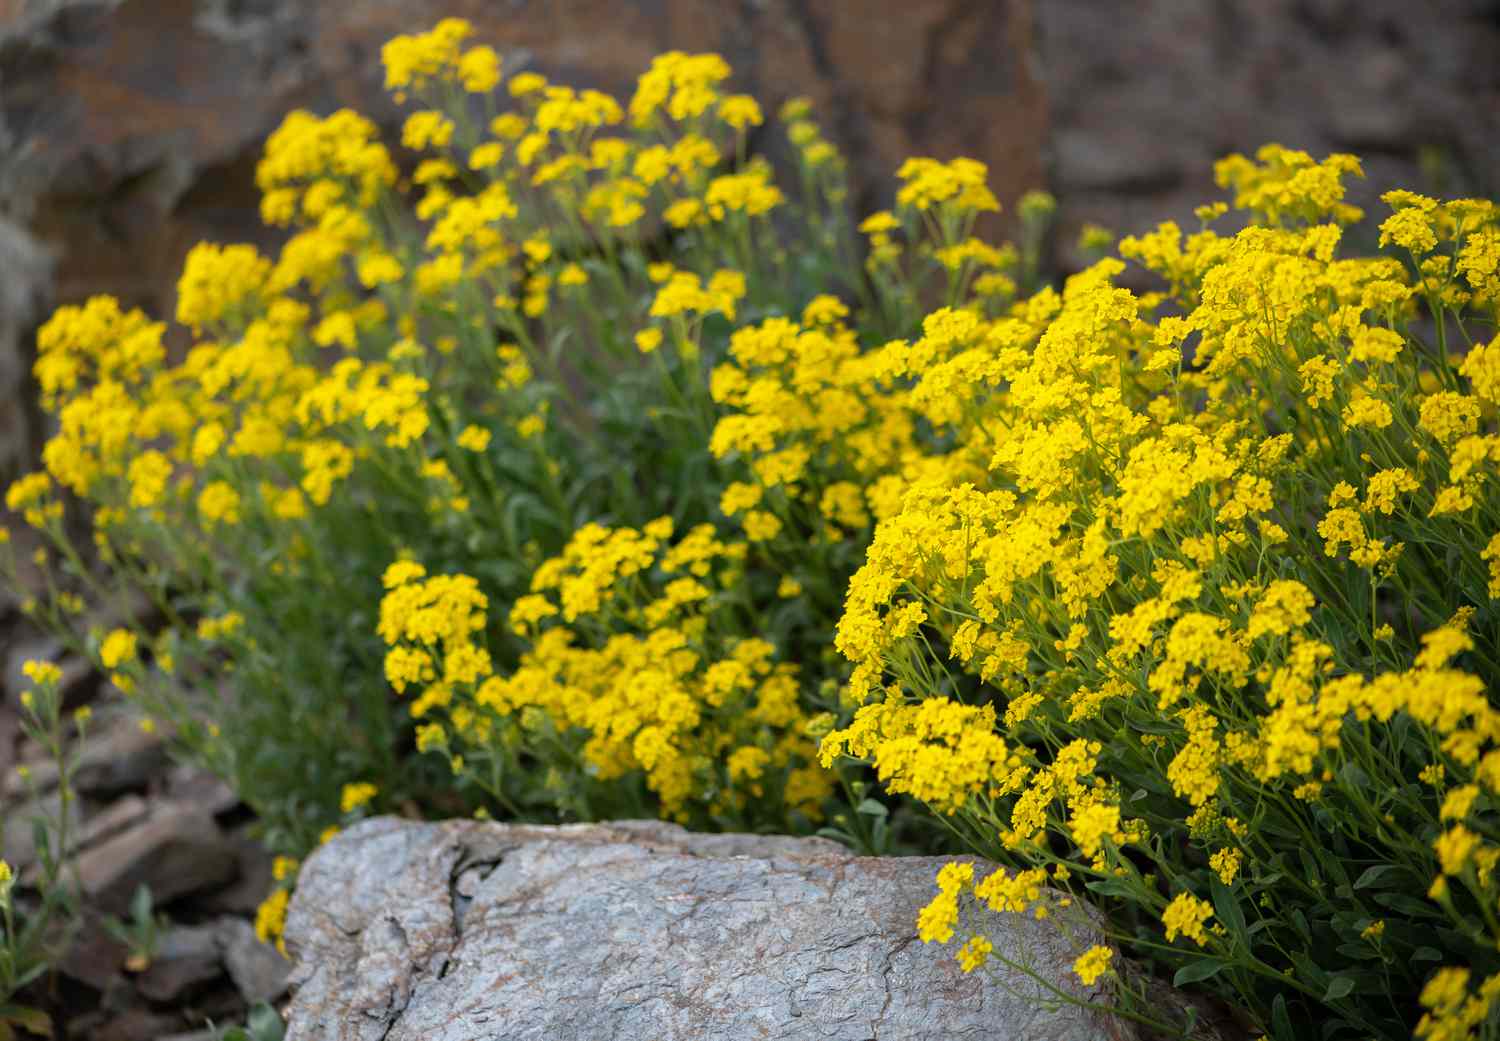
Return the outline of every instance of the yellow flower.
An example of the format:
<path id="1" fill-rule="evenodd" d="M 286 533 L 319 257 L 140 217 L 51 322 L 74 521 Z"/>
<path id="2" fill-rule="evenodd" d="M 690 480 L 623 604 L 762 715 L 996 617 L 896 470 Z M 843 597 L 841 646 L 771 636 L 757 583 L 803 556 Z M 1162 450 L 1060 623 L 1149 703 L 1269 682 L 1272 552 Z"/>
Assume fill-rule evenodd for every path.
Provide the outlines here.
<path id="1" fill-rule="evenodd" d="M 760 107 L 754 98 L 747 95 L 730 95 L 723 98 L 718 105 L 718 115 L 725 123 L 737 130 L 741 130 L 748 126 L 758 126 L 762 124 L 763 118 Z"/>
<path id="2" fill-rule="evenodd" d="M 523 72 L 512 77 L 508 89 L 513 97 L 521 98 L 535 94 L 545 89 L 547 85 L 545 77 L 533 72 Z"/>
<path id="3" fill-rule="evenodd" d="M 993 943 L 981 935 L 974 935 L 955 954 L 963 972 L 969 973 L 983 966 L 993 950 Z"/>
<path id="4" fill-rule="evenodd" d="M 346 783 L 341 790 L 340 803 L 341 813 L 351 813 L 369 804 L 378 793 L 378 788 L 373 784 L 366 782 Z"/>
<path id="5" fill-rule="evenodd" d="M 1072 969 L 1086 986 L 1092 986 L 1101 975 L 1108 971 L 1114 953 L 1112 949 L 1101 945 L 1096 945 L 1091 947 L 1076 959 Z"/>
<path id="6" fill-rule="evenodd" d="M 747 537 L 753 542 L 765 542 L 770 541 L 778 535 L 782 528 L 782 522 L 775 515 L 763 510 L 749 510 L 743 519 L 744 529 Z"/>
<path id="7" fill-rule="evenodd" d="M 1216 851 L 1210 858 L 1210 868 L 1214 870 L 1225 885 L 1231 885 L 1239 871 L 1243 860 L 1243 854 L 1238 849 L 1227 848 Z"/>
<path id="8" fill-rule="evenodd" d="M 482 143 L 473 148 L 469 155 L 468 165 L 470 169 L 475 171 L 489 169 L 500 164 L 504 155 L 504 146 L 500 141 Z"/>
<path id="9" fill-rule="evenodd" d="M 130 485 L 129 503 L 132 507 L 141 508 L 154 506 L 160 501 L 171 473 L 171 464 L 163 454 L 153 449 L 142 453 L 131 462 L 127 472 L 127 479 Z"/>
<path id="10" fill-rule="evenodd" d="M 56 663 L 34 660 L 26 660 L 22 665 L 23 675 L 34 682 L 39 687 L 51 686 L 60 683 L 62 678 L 62 670 Z M 133 635 L 130 647 L 130 655 L 134 653 Z"/>
<path id="11" fill-rule="evenodd" d="M 1072 835 L 1085 857 L 1093 857 L 1099 852 L 1102 842 L 1107 839 L 1112 842 L 1123 842 L 1125 837 L 1119 827 L 1120 817 L 1119 806 L 1093 802 L 1073 814 L 1069 823 Z"/>
<path id="12" fill-rule="evenodd" d="M 1305 585 L 1295 580 L 1276 580 L 1269 584 L 1260 598 L 1250 619 L 1247 631 L 1252 640 L 1266 634 L 1285 635 L 1293 629 L 1306 625 L 1310 618 L 1310 612 L 1316 601 Z"/>
<path id="13" fill-rule="evenodd" d="M 228 525 L 234 525 L 240 523 L 240 496 L 233 486 L 224 481 L 214 481 L 205 486 L 198 498 L 198 508 L 200 513 L 209 524 L 222 523 Z"/>
<path id="14" fill-rule="evenodd" d="M 105 668 L 112 670 L 127 662 L 135 660 L 137 653 L 137 638 L 135 632 L 118 628 L 111 631 L 101 643 L 99 652 L 101 661 Z"/>
<path id="15" fill-rule="evenodd" d="M 1480 836 L 1460 823 L 1451 827 L 1434 841 L 1434 849 L 1438 857 L 1442 874 L 1448 876 L 1461 874 L 1465 867 L 1481 844 Z"/>
<path id="16" fill-rule="evenodd" d="M 467 450 L 475 452 L 484 452 L 490 443 L 492 432 L 482 427 L 472 424 L 465 427 L 459 434 L 456 439 L 458 446 Z"/>
<path id="17" fill-rule="evenodd" d="M 820 294 L 812 299 L 803 310 L 802 323 L 807 326 L 834 325 L 849 315 L 848 307 L 837 297 L 827 294 Z"/>
<path id="18" fill-rule="evenodd" d="M 478 46 L 466 51 L 459 59 L 457 68 L 458 78 L 464 89 L 471 93 L 486 93 L 494 89 L 500 81 L 501 69 L 501 58 L 490 46 Z"/>
<path id="19" fill-rule="evenodd" d="M 763 495 L 763 490 L 759 485 L 741 482 L 733 482 L 725 488 L 720 500 L 720 507 L 725 516 L 732 516 L 753 508 L 759 504 Z"/>
<path id="20" fill-rule="evenodd" d="M 416 151 L 424 150 L 429 147 L 444 148 L 451 142 L 455 129 L 454 123 L 441 112 L 434 110 L 413 113 L 403 124 L 401 139 L 403 146 Z"/>
<path id="21" fill-rule="evenodd" d="M 919 938 L 925 943 L 932 942 L 946 943 L 951 939 L 958 920 L 957 895 L 940 891 L 919 913 L 917 922 Z"/>
<path id="22" fill-rule="evenodd" d="M 255 933 L 262 943 L 275 944 L 281 950 L 281 938 L 285 928 L 286 912 L 290 897 L 289 890 L 277 888 L 258 907 L 255 920 Z"/>
<path id="23" fill-rule="evenodd" d="M 1212 915 L 1212 906 L 1207 902 L 1188 893 L 1181 893 L 1171 901 L 1162 915 L 1162 923 L 1166 931 L 1166 938 L 1169 942 L 1182 935 L 1192 939 L 1201 947 L 1206 943 L 1204 924 Z"/>

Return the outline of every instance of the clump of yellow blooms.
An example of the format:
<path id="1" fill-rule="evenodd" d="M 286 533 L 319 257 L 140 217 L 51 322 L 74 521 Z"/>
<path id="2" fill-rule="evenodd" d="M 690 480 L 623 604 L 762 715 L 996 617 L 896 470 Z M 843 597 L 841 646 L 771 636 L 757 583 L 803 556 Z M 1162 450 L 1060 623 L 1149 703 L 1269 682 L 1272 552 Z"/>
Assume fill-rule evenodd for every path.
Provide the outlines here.
<path id="1" fill-rule="evenodd" d="M 951 436 L 951 450 L 908 471 L 849 587 L 835 642 L 855 666 L 847 692 L 853 719 L 824 740 L 823 757 L 868 761 L 890 790 L 912 794 L 952 820 L 977 849 L 1055 869 L 1157 920 L 1162 943 L 1184 940 L 1181 980 L 1253 965 L 1368 1032 L 1397 1029 L 1350 994 L 1380 992 L 1392 972 L 1416 996 L 1428 961 L 1462 960 L 1476 990 L 1421 998 L 1428 1011 L 1407 1024 L 1420 1038 L 1472 1037 L 1500 986 L 1494 867 L 1500 856 L 1484 807 L 1500 792 L 1500 720 L 1491 695 L 1500 662 L 1496 534 L 1500 518 L 1493 292 L 1481 261 L 1475 278 L 1461 272 L 1500 220 L 1493 203 L 1390 193 L 1381 236 L 1395 248 L 1377 257 L 1341 257 L 1343 230 L 1362 215 L 1344 202 L 1344 178 L 1360 173 L 1353 156 L 1323 160 L 1274 146 L 1220 163 L 1217 173 L 1252 223 L 1232 236 L 1205 227 L 1187 238 L 1172 223 L 1120 243 L 1121 254 L 1160 276 L 1170 290 L 1140 296 L 1115 284 L 1125 265 L 1109 257 L 990 320 L 971 307 L 930 314 L 920 337 L 881 348 L 905 381 L 895 391 Z M 922 936 L 947 941 L 973 882 L 940 878 Z M 1272 1025 L 1271 997 L 1247 983 L 1235 995 Z M 1394 906 L 1405 914 L 1405 947 L 1374 925 Z M 979 919 L 955 957 L 972 969 Z M 1091 982 L 1103 969 L 1090 959 L 1078 974 Z"/>
<path id="2" fill-rule="evenodd" d="M 1227 996 L 1277 1041 L 1306 1035 L 1295 1023 L 1340 1021 L 1362 1037 L 1477 1038 L 1500 1013 L 1500 888 L 1496 888 L 1500 633 L 1500 211 L 1490 202 L 1388 192 L 1375 256 L 1344 247 L 1363 215 L 1344 199 L 1359 160 L 1269 147 L 1216 168 L 1244 226 L 1216 231 L 1230 205 L 1202 206 L 1193 232 L 1170 222 L 1122 240 L 1088 228 L 1090 265 L 1055 287 L 1040 284 L 1039 241 L 1055 202 L 1039 192 L 1020 200 L 1021 248 L 983 241 L 979 221 L 999 208 L 982 163 L 926 156 L 905 162 L 890 209 L 852 217 L 844 162 L 798 98 L 779 112 L 797 167 L 796 189 L 748 147 L 766 116 L 717 55 L 662 54 L 624 101 L 511 69 L 459 19 L 385 46 L 386 87 L 411 108 L 395 147 L 357 112 L 288 115 L 256 169 L 264 219 L 290 233 L 277 253 L 204 243 L 186 258 L 176 313 L 187 349 L 168 353 L 167 325 L 103 297 L 61 309 L 38 334 L 37 383 L 57 425 L 39 471 L 12 484 L 5 505 L 51 540 L 63 583 L 29 606 L 251 803 L 281 860 L 256 930 L 279 940 L 298 857 L 380 806 L 551 820 L 658 815 L 700 827 L 831 833 L 869 851 L 975 852 L 1006 866 L 948 863 L 916 928 L 972 972 L 1015 957 L 984 933 L 988 914 L 1076 915 L 1070 888 L 1105 911 L 1105 942 L 1080 945 L 1068 987 L 1131 994 L 1125 953 Z M 82 599 L 131 588 L 154 600 L 162 627 L 76 633 Z M 64 523 L 70 499 L 88 507 L 101 583 Z"/>
<path id="3" fill-rule="evenodd" d="M 674 541 L 672 518 L 663 516 L 638 529 L 587 524 L 576 531 L 560 555 L 542 563 L 533 574 L 530 593 L 515 600 L 508 618 L 510 631 L 526 643 L 517 665 L 507 676 L 495 675 L 489 652 L 475 640 L 486 627 L 485 602 L 469 575 L 426 577 L 422 566 L 399 561 L 386 572 L 379 631 L 389 645 L 385 673 L 396 690 L 422 685 L 409 711 L 426 721 L 417 731 L 419 746 L 445 751 L 489 788 L 497 801 L 514 808 L 516 780 L 528 773 L 546 776 L 545 797 L 586 819 L 641 806 L 641 786 L 656 798 L 664 815 L 701 826 L 721 818 L 779 820 L 790 810 L 817 820 L 833 779 L 815 765 L 816 742 L 806 734 L 797 667 L 775 661 L 776 647 L 764 639 L 741 635 L 733 617 L 748 546 L 719 539 L 712 524 L 699 525 Z"/>

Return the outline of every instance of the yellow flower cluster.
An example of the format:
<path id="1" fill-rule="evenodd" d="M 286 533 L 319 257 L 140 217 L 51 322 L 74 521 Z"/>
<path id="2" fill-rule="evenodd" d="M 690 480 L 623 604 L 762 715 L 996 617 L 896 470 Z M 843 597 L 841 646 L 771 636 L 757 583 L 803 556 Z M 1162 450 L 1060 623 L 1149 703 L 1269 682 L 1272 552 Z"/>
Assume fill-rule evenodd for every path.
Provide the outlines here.
<path id="1" fill-rule="evenodd" d="M 1412 256 L 1340 257 L 1343 228 L 1361 215 L 1343 202 L 1343 177 L 1360 172 L 1352 156 L 1321 161 L 1270 145 L 1254 161 L 1232 156 L 1218 170 L 1254 223 L 1231 237 L 1206 229 L 1184 240 L 1174 224 L 1121 244 L 1121 251 L 1162 276 L 1171 292 L 1138 295 L 1114 284 L 1124 265 L 1110 258 L 993 316 L 977 303 L 929 314 L 918 339 L 842 356 L 818 375 L 865 371 L 855 412 L 904 414 L 940 436 L 891 435 L 859 482 L 880 524 L 849 588 L 835 643 L 855 666 L 846 695 L 858 707 L 848 725 L 824 739 L 824 758 L 868 761 L 890 790 L 910 794 L 1028 858 L 1057 861 L 1043 835 L 1060 835 L 1073 850 L 1057 865 L 1101 876 L 1159 914 L 1164 936 L 1213 946 L 1238 943 L 1205 927 L 1214 906 L 1183 891 L 1165 909 L 1144 883 L 1132 889 L 1121 846 L 1149 850 L 1148 837 L 1177 829 L 1203 849 L 1199 878 L 1229 887 L 1273 870 L 1269 833 L 1306 816 L 1308 801 L 1342 808 L 1314 826 L 1365 835 L 1357 783 L 1338 771 L 1368 748 L 1394 749 L 1414 724 L 1433 762 L 1491 795 L 1500 795 L 1500 726 L 1479 668 L 1493 662 L 1493 641 L 1469 635 L 1478 611 L 1494 631 L 1498 514 L 1495 345 L 1482 339 L 1489 292 L 1484 260 L 1469 275 L 1456 258 L 1477 255 L 1500 210 L 1475 199 L 1442 203 L 1393 192 L 1385 236 Z M 716 396 L 743 411 L 721 420 L 714 448 L 766 460 L 837 406 L 810 407 L 786 388 L 822 389 L 817 380 L 728 369 L 716 375 Z M 1407 822 L 1428 837 L 1416 851 L 1388 838 L 1383 853 L 1433 881 L 1433 916 L 1462 918 L 1445 878 L 1465 878 L 1466 899 L 1493 903 L 1491 872 L 1500 850 L 1469 824 L 1438 826 L 1435 803 Z M 798 329 L 771 323 L 735 336 L 762 367 L 795 365 Z M 1408 325 L 1424 302 L 1440 310 L 1437 344 L 1416 340 Z M 906 204 L 945 198 L 923 170 L 904 191 Z M 926 920 L 946 923 L 952 895 L 941 889 Z M 1124 798 L 1143 784 L 1169 794 L 1165 802 Z M 886 215 L 863 230 L 888 236 L 901 222 Z M 1269 824 L 1264 799 L 1288 800 Z"/>
<path id="2" fill-rule="evenodd" d="M 386 674 L 398 691 L 416 682 L 428 685 L 411 710 L 416 716 L 442 706 L 447 720 L 424 727 L 418 739 L 428 747 L 445 749 L 475 768 L 521 753 L 546 761 L 549 742 L 562 742 L 571 754 L 551 770 L 585 770 L 595 783 L 623 785 L 630 775 L 641 776 L 666 815 L 690 821 L 698 814 L 754 813 L 756 805 L 781 798 L 788 808 L 816 819 L 832 779 L 813 764 L 815 744 L 806 734 L 795 666 L 774 661 L 775 648 L 763 639 L 730 636 L 724 627 L 746 554 L 746 544 L 721 542 L 710 524 L 698 526 L 674 541 L 670 517 L 637 528 L 580 527 L 560 554 L 535 569 L 529 594 L 514 601 L 509 626 L 530 644 L 509 676 L 493 676 L 488 653 L 475 643 L 485 626 L 484 601 L 467 575 L 426 578 L 421 565 L 399 560 L 386 573 L 387 594 L 381 606 L 381 634 L 389 645 Z"/>
<path id="3" fill-rule="evenodd" d="M 472 27 L 462 19 L 448 18 L 441 21 L 428 32 L 394 37 L 382 47 L 381 56 L 386 72 L 385 87 L 395 92 L 398 100 L 403 100 L 405 90 L 420 91 L 437 81 L 459 81 L 466 91 L 483 94 L 493 90 L 500 80 L 500 60 L 491 47 L 482 46 L 460 51 L 461 44 L 472 34 Z"/>

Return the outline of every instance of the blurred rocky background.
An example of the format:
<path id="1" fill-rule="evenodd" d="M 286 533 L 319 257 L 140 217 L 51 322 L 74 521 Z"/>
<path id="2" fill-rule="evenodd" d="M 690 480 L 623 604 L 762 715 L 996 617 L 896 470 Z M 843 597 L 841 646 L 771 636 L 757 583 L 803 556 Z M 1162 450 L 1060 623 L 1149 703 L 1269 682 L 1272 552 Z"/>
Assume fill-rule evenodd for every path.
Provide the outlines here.
<path id="1" fill-rule="evenodd" d="M 198 239 L 257 240 L 253 168 L 264 137 L 289 109 L 354 106 L 394 126 L 398 115 L 381 90 L 380 43 L 453 14 L 473 20 L 480 38 L 502 49 L 509 72 L 528 66 L 560 79 L 626 94 L 653 55 L 670 48 L 721 51 L 768 110 L 795 93 L 812 96 L 827 130 L 851 158 L 862 205 L 883 201 L 893 168 L 906 154 L 971 155 L 990 164 L 994 188 L 1006 203 L 1031 187 L 1047 187 L 1063 201 L 1056 244 L 1065 267 L 1074 230 L 1085 220 L 1127 233 L 1188 212 L 1212 193 L 1211 160 L 1271 140 L 1312 151 L 1349 150 L 1367 159 L 1366 199 L 1393 182 L 1453 194 L 1496 192 L 1500 168 L 1500 0 L 1215 0 L 299 0 L 0 0 L 0 479 L 34 451 L 38 432 L 25 387 L 30 335 L 48 307 L 106 291 L 164 316 L 183 254 Z"/>

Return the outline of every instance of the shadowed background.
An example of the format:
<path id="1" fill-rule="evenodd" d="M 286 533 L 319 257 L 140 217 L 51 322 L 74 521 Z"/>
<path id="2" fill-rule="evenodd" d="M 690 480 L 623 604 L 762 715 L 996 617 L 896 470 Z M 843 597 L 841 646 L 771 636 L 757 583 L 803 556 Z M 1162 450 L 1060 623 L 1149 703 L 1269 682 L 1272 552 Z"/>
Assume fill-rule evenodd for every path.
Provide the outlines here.
<path id="1" fill-rule="evenodd" d="M 1170 217 L 1191 223 L 1191 207 L 1214 196 L 1211 161 L 1271 140 L 1314 152 L 1353 151 L 1365 158 L 1368 177 L 1352 200 L 1365 206 L 1394 183 L 1440 194 L 1493 194 L 1500 183 L 1500 0 L 1134 0 L 79 0 L 0 0 L 0 480 L 26 464 L 40 435 L 27 377 L 35 328 L 51 307 L 104 291 L 167 318 L 182 257 L 200 239 L 267 242 L 257 218 L 253 171 L 265 136 L 291 108 L 355 107 L 393 130 L 400 117 L 381 89 L 380 44 L 397 33 L 421 30 L 448 14 L 464 17 L 503 55 L 507 74 L 526 68 L 626 97 L 653 55 L 670 49 L 719 51 L 736 69 L 736 87 L 757 95 L 769 112 L 794 94 L 811 96 L 826 133 L 849 157 L 860 210 L 888 203 L 893 170 L 906 155 L 971 156 L 989 164 L 992 185 L 1007 208 L 1028 188 L 1045 187 L 1061 199 L 1054 258 L 1066 270 L 1077 229 L 1087 220 L 1130 234 Z"/>

